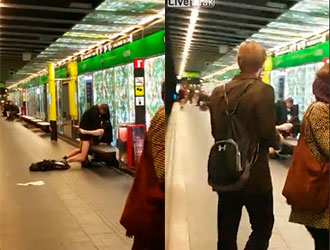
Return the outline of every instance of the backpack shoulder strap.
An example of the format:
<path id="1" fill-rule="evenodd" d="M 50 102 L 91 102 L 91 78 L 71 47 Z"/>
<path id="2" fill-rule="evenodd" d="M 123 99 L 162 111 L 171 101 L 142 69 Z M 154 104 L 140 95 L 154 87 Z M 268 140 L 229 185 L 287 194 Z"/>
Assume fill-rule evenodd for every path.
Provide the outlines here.
<path id="1" fill-rule="evenodd" d="M 241 99 L 246 92 L 250 85 L 255 82 L 255 79 L 253 79 L 247 83 L 244 87 L 241 93 L 238 98 L 233 110 L 230 113 L 229 110 L 229 102 L 226 91 L 225 84 L 223 85 L 223 89 L 224 95 L 226 106 L 226 113 L 227 115 L 231 115 L 235 114 L 238 107 L 238 105 Z"/>
<path id="2" fill-rule="evenodd" d="M 255 79 L 253 79 L 247 83 L 244 87 L 238 98 L 234 108 L 233 111 L 229 112 L 228 107 L 229 107 L 229 103 L 225 87 L 224 85 L 224 96 L 226 104 L 226 113 L 228 117 L 229 115 L 229 120 L 230 124 L 228 133 L 229 133 L 230 136 L 233 136 L 234 132 L 233 131 L 233 116 L 236 112 L 238 105 L 241 99 L 248 89 L 255 81 Z M 260 147 L 259 143 L 257 143 L 252 156 L 252 159 L 249 160 L 246 165 L 245 171 L 249 172 L 251 167 L 253 166 L 258 159 L 259 151 Z"/>

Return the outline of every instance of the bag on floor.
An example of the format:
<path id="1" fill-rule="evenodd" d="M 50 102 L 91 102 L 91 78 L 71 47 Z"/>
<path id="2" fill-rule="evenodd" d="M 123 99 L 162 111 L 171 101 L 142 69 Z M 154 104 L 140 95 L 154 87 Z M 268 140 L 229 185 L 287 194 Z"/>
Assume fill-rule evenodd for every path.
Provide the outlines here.
<path id="1" fill-rule="evenodd" d="M 259 143 L 252 141 L 244 126 L 242 126 L 236 118 L 236 111 L 240 100 L 245 93 L 252 82 L 248 82 L 239 94 L 233 109 L 229 111 L 229 101 L 224 84 L 223 91 L 224 105 L 226 105 L 225 116 L 223 119 L 226 119 L 226 124 L 228 129 L 226 137 L 221 140 L 215 142 L 210 151 L 208 163 L 208 181 L 210 186 L 212 186 L 213 190 L 219 192 L 236 191 L 242 189 L 249 179 L 251 168 L 257 160 L 259 151 Z"/>
<path id="2" fill-rule="evenodd" d="M 30 171 L 42 171 L 59 170 L 66 170 L 70 168 L 70 165 L 62 163 L 63 162 L 58 162 L 54 160 L 44 160 L 36 163 L 32 163 L 30 167 L 29 166 Z"/>

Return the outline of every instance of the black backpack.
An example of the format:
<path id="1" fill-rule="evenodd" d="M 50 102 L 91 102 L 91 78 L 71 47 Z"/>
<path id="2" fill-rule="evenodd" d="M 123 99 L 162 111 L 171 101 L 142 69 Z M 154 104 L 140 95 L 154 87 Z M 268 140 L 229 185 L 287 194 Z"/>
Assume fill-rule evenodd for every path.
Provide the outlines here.
<path id="1" fill-rule="evenodd" d="M 30 171 L 42 171 L 59 170 L 66 170 L 70 168 L 70 165 L 61 163 L 54 160 L 44 160 L 36 163 L 32 163 L 30 167 L 29 168 Z"/>
<path id="2" fill-rule="evenodd" d="M 229 102 L 226 91 L 225 85 L 223 85 L 223 97 L 226 105 L 225 112 L 225 117 L 227 128 L 226 137 L 215 142 L 210 151 L 208 163 L 208 180 L 214 191 L 222 192 L 231 191 L 236 191 L 242 189 L 249 179 L 251 168 L 258 158 L 259 148 L 259 144 L 257 140 L 253 141 L 247 136 L 248 132 L 243 125 L 238 122 L 235 116 L 237 108 L 240 100 L 250 86 L 252 82 L 248 82 L 242 89 L 234 106 L 233 110 L 229 110 Z"/>

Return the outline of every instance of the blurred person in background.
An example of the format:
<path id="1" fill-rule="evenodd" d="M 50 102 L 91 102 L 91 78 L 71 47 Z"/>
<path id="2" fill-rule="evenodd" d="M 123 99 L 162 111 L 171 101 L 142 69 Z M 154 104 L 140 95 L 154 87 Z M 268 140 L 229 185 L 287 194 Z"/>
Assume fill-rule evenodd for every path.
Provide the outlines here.
<path id="1" fill-rule="evenodd" d="M 195 92 L 195 91 L 191 89 L 189 90 L 188 99 L 191 105 L 193 102 L 193 100 Z"/>
<path id="2" fill-rule="evenodd" d="M 294 106 L 293 105 L 294 102 L 292 98 L 288 98 L 284 100 L 279 100 L 276 104 L 276 125 L 280 125 L 288 122 L 288 114 L 290 113 L 290 109 Z"/>
<path id="3" fill-rule="evenodd" d="M 275 159 L 279 159 L 281 155 L 292 155 L 294 150 L 294 146 L 284 140 L 287 138 L 291 138 L 292 139 L 297 138 L 300 130 L 300 121 L 298 115 L 298 105 L 294 105 L 294 101 L 291 97 L 284 100 L 280 100 L 275 104 L 276 108 L 276 129 L 280 135 L 281 141 L 281 145 L 280 150 L 274 150 L 273 148 L 269 148 L 270 158 Z"/>
<path id="4" fill-rule="evenodd" d="M 165 116 L 165 108 L 161 106 L 150 122 L 150 126 L 145 138 L 144 147 L 141 160 L 137 167 L 134 181 L 126 202 L 120 223 L 125 227 L 127 237 L 134 237 L 134 241 L 132 250 L 165 250 L 165 129 L 166 125 Z M 162 88 L 162 98 L 164 102 L 165 90 L 165 85 L 163 81 Z"/>
<path id="5" fill-rule="evenodd" d="M 288 131 L 288 136 L 290 136 L 294 138 L 297 138 L 299 134 L 300 130 L 300 126 L 301 124 L 300 120 L 298 116 L 295 116 L 291 118 L 288 122 L 290 124 L 292 124 L 292 128 Z"/>
<path id="6" fill-rule="evenodd" d="M 231 110 L 237 107 L 235 113 L 235 121 L 240 127 L 244 127 L 249 133 L 244 134 L 245 145 L 240 147 L 241 154 L 245 155 L 249 154 L 251 160 L 252 164 L 248 179 L 244 186 L 237 190 L 233 191 L 218 191 L 216 186 L 211 185 L 213 189 L 218 192 L 219 199 L 218 204 L 218 250 L 237 250 L 237 235 L 242 213 L 243 206 L 247 209 L 251 225 L 252 232 L 246 245 L 245 250 L 264 250 L 268 249 L 274 223 L 272 185 L 268 159 L 268 150 L 270 146 L 278 150 L 279 138 L 275 128 L 275 108 L 274 91 L 272 87 L 262 82 L 260 76 L 266 57 L 266 52 L 261 45 L 254 41 L 250 41 L 241 44 L 238 50 L 237 57 L 238 64 L 241 72 L 233 78 L 231 82 L 225 84 L 225 88 L 221 86 L 214 89 L 210 99 L 209 105 L 211 117 L 212 134 L 216 142 L 230 138 L 228 131 L 229 124 L 226 107 L 230 107 Z M 255 151 L 252 156 L 250 154 L 251 150 Z M 252 150 L 256 144 L 258 149 Z"/>
<path id="7" fill-rule="evenodd" d="M 180 88 L 178 95 L 178 100 L 180 104 L 180 109 L 183 110 L 185 103 L 186 105 L 187 99 L 187 92 L 184 88 Z"/>
<path id="8" fill-rule="evenodd" d="M 3 109 L 3 116 L 6 117 L 8 116 L 7 113 L 8 112 L 10 111 L 10 106 L 11 108 L 12 102 L 9 100 L 5 102 Z"/>
<path id="9" fill-rule="evenodd" d="M 5 120 L 13 121 L 17 118 L 19 118 L 18 113 L 19 115 L 19 110 L 18 106 L 12 103 L 9 107 L 9 115 L 7 119 Z"/>
<path id="10" fill-rule="evenodd" d="M 206 91 L 202 90 L 199 94 L 197 104 L 197 106 L 199 106 L 201 110 L 206 111 L 208 107 L 208 104 L 210 96 L 208 95 Z"/>
<path id="11" fill-rule="evenodd" d="M 203 102 L 207 100 L 208 100 L 209 96 L 208 97 L 207 93 L 203 90 L 199 92 L 198 97 L 197 104 L 195 105 L 200 106 L 201 104 L 201 102 Z"/>
<path id="12" fill-rule="evenodd" d="M 288 203 L 292 205 L 292 210 L 289 221 L 295 223 L 305 225 L 307 229 L 313 237 L 315 244 L 315 250 L 329 250 L 329 90 L 329 65 L 327 62 L 318 72 L 315 80 L 313 84 L 313 94 L 315 95 L 316 101 L 309 106 L 303 117 L 298 145 L 294 153 L 292 166 L 290 168 L 283 192 L 284 196 L 287 197 Z M 307 201 L 308 205 L 303 204 Z"/>

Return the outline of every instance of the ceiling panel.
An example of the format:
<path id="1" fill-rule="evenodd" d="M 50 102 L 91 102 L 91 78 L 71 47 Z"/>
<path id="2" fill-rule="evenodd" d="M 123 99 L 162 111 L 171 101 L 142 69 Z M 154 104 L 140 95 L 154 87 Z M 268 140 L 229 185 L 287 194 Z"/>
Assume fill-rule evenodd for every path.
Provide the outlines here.
<path id="1" fill-rule="evenodd" d="M 82 4 L 74 5 L 67 1 L 62 0 L 57 3 L 46 4 L 45 1 L 29 1 L 29 4 L 23 4 L 18 1 L 12 0 L 6 0 L 5 12 L 0 15 L 1 23 L 0 27 L 3 34 L 0 39 L 0 48 L 8 48 L 8 43 L 13 42 L 17 45 L 22 44 L 27 52 L 44 49 L 38 56 L 36 53 L 34 59 L 26 64 L 27 67 L 23 67 L 22 70 L 17 72 L 40 69 L 46 65 L 43 62 L 41 68 L 39 62 L 48 60 L 58 62 L 60 58 L 64 59 L 78 52 L 81 52 L 94 46 L 108 42 L 112 39 L 120 38 L 122 31 L 132 31 L 140 28 L 147 24 L 156 18 L 163 21 L 165 12 L 165 5 L 163 0 L 138 0 L 134 1 L 130 0 L 80 1 Z M 147 35 L 150 29 L 154 32 L 164 27 L 164 21 L 162 24 L 146 30 Z M 25 78 L 21 74 L 17 74 L 21 76 L 14 76 L 11 80 L 15 79 L 17 81 Z M 33 27 L 29 31 L 28 27 Z M 136 34 L 133 38 L 137 39 Z M 48 10 L 45 6 L 49 6 Z"/>
<path id="2" fill-rule="evenodd" d="M 66 0 L 47 1 L 41 0 L 31 0 L 27 1 L 15 0 L 2 0 L 0 3 L 1 14 L 0 15 L 0 50 L 5 49 L 9 53 L 13 54 L 19 47 L 21 52 L 31 52 L 34 59 L 42 50 L 46 48 L 83 19 L 86 15 L 90 13 L 100 4 L 102 0 L 80 0 L 76 1 Z M 7 68 L 19 72 L 22 66 L 32 63 L 23 60 L 22 56 L 16 55 L 16 60 L 7 61 L 4 56 L 0 56 L 0 63 L 3 68 Z M 0 81 L 9 81 L 11 77 L 8 70 L 8 72 L 1 71 Z M 77 2 L 81 5 L 72 5 L 73 2 Z M 14 77 L 15 79 L 22 78 L 22 74 L 20 77 Z"/>
<path id="3" fill-rule="evenodd" d="M 285 46 L 325 31 L 329 29 L 329 0 L 298 0 L 294 1 L 276 0 L 269 1 L 259 0 L 233 0 L 225 1 L 217 0 L 215 8 L 200 8 L 198 12 L 198 17 L 193 32 L 189 55 L 186 66 L 185 71 L 197 71 L 201 72 L 203 77 L 215 74 L 211 79 L 218 80 L 216 72 L 222 72 L 222 70 L 235 68 L 237 47 L 242 42 L 246 40 L 254 40 L 260 43 L 267 49 L 271 51 L 280 47 Z M 173 38 L 172 47 L 176 54 L 175 67 L 178 74 L 181 63 L 182 55 L 190 21 L 192 9 L 172 8 L 167 8 L 167 20 L 169 24 L 169 29 L 172 40 Z M 230 45 L 231 50 L 226 54 L 220 54 L 218 50 L 214 52 L 214 61 L 206 63 L 202 58 L 204 51 L 221 45 Z"/>

